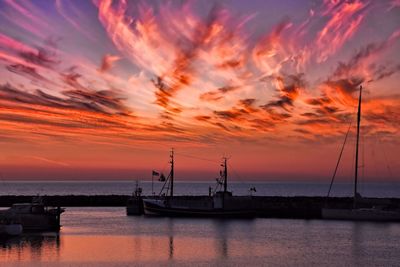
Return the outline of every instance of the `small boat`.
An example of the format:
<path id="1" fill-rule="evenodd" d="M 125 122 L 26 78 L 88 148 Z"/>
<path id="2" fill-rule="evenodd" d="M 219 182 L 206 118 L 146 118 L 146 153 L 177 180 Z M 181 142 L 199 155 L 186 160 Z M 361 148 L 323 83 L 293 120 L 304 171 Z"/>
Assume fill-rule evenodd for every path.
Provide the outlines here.
<path id="1" fill-rule="evenodd" d="M 159 197 L 144 198 L 143 201 L 145 215 L 167 216 L 174 217 L 206 217 L 229 218 L 248 218 L 255 217 L 255 212 L 252 208 L 252 204 L 251 197 L 234 197 L 227 189 L 228 172 L 227 167 L 227 160 L 225 157 L 221 165 L 223 169 L 220 173 L 220 177 L 218 180 L 218 185 L 223 185 L 223 190 L 215 192 L 213 195 L 201 197 L 196 197 L 174 198 L 173 192 L 174 174 L 174 151 L 171 149 L 170 160 L 171 169 L 163 187 L 167 189 L 167 194 L 160 193 Z"/>
<path id="2" fill-rule="evenodd" d="M 371 207 L 372 203 L 368 203 L 368 200 L 364 199 L 360 195 L 357 190 L 358 182 L 358 172 L 359 164 L 358 166 L 359 143 L 361 112 L 362 86 L 360 86 L 358 103 L 357 122 L 357 130 L 355 162 L 354 187 L 353 198 L 353 208 L 338 208 L 326 207 L 321 209 L 321 215 L 323 219 L 343 220 L 366 221 L 400 221 L 400 210 L 398 209 L 389 208 L 390 205 L 379 205 Z M 340 154 L 338 163 L 336 166 L 335 174 L 342 155 Z M 334 178 L 334 174 L 328 194 L 328 198 L 330 191 Z M 343 152 L 344 144 L 341 152 Z M 345 142 L 347 138 L 347 134 L 345 140 Z"/>
<path id="3" fill-rule="evenodd" d="M 45 205 L 42 198 L 38 196 L 34 198 L 31 203 L 15 203 L 8 209 L 0 212 L 0 220 L 9 220 L 14 219 L 20 223 L 24 231 L 59 231 L 61 226 L 60 223 L 60 218 L 61 214 L 66 210 L 59 207 L 50 207 Z"/>
<path id="4" fill-rule="evenodd" d="M 142 215 L 143 213 L 143 203 L 141 195 L 142 193 L 142 189 L 139 185 L 138 181 L 136 181 L 136 185 L 135 190 L 131 197 L 129 198 L 127 202 L 126 211 L 127 215 Z"/>
<path id="5" fill-rule="evenodd" d="M 387 210 L 377 207 L 370 208 L 346 209 L 330 209 L 326 208 L 322 210 L 322 215 L 324 219 L 348 220 L 367 221 L 400 221 L 400 212 L 393 210 Z"/>

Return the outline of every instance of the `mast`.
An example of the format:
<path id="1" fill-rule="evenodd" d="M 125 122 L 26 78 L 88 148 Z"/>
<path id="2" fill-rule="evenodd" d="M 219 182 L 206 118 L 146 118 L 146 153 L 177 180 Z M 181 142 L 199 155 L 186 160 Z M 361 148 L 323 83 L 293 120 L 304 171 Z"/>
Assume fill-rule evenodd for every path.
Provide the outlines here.
<path id="1" fill-rule="evenodd" d="M 227 159 L 226 157 L 222 159 L 224 159 L 223 165 L 224 167 L 224 193 L 228 192 L 227 191 L 227 175 L 228 177 L 227 168 Z"/>
<path id="2" fill-rule="evenodd" d="M 361 110 L 362 90 L 362 86 L 360 86 L 359 99 L 358 104 L 357 123 L 357 130 L 356 147 L 355 166 L 354 188 L 354 198 L 353 207 L 356 208 L 357 195 L 357 191 L 358 171 L 358 164 L 359 146 L 359 142 L 360 126 L 361 114 Z"/>
<path id="3" fill-rule="evenodd" d="M 170 196 L 173 197 L 173 192 L 174 176 L 174 151 L 172 147 L 170 154 L 170 162 L 171 166 L 170 177 Z"/>

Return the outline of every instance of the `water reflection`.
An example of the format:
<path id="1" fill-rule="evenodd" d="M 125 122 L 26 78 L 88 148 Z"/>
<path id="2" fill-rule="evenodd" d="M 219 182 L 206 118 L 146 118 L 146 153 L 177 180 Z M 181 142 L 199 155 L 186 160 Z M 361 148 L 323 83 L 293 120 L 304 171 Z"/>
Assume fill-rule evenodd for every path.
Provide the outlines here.
<path id="1" fill-rule="evenodd" d="M 45 260 L 58 260 L 60 253 L 60 238 L 58 234 L 52 233 L 47 234 L 25 234 L 21 236 L 17 237 L 8 238 L 4 238 L 0 240 L 0 258 L 3 260 L 32 261 L 38 262 Z"/>
<path id="2" fill-rule="evenodd" d="M 29 266 L 45 265 L 54 266 L 68 266 L 72 265 L 91 266 L 139 265 L 144 266 L 176 265 L 231 266 L 251 265 L 255 266 L 264 265 L 306 265 L 311 262 L 317 265 L 331 265 L 339 260 L 342 265 L 392 265 L 400 260 L 397 246 L 400 235 L 400 226 L 396 225 L 359 223 L 314 221 L 262 219 L 246 220 L 222 220 L 200 219 L 134 217 L 127 217 L 123 209 L 111 208 L 71 209 L 63 218 L 63 227 L 59 235 L 50 233 L 46 234 L 33 234 L 0 241 L 0 266 L 8 266 L 12 263 L 25 263 Z"/>
<path id="3" fill-rule="evenodd" d="M 362 244 L 363 240 L 363 234 L 364 230 L 363 228 L 365 224 L 366 223 L 352 222 L 350 237 L 352 241 L 352 254 L 354 255 L 353 260 L 353 262 L 354 266 L 359 265 L 359 260 L 363 250 Z"/>
<path id="4" fill-rule="evenodd" d="M 169 219 L 168 222 L 168 232 L 170 233 L 169 236 L 169 258 L 170 260 L 173 259 L 174 249 L 174 221 L 173 219 Z"/>
<path id="5" fill-rule="evenodd" d="M 390 243 L 390 239 L 396 238 L 395 236 L 391 236 L 389 229 L 394 225 L 399 226 L 394 223 L 364 222 L 348 222 L 352 225 L 349 232 L 351 240 L 353 263 L 356 266 L 360 266 L 365 260 L 368 256 L 368 251 L 370 248 L 370 244 L 373 243 L 378 253 L 380 253 L 386 242 Z M 400 249 L 396 252 L 399 253 Z"/>
<path id="6" fill-rule="evenodd" d="M 200 260 L 206 258 L 223 260 L 241 253 L 249 249 L 248 253 L 252 254 L 251 249 L 252 245 L 248 242 L 246 248 L 241 248 L 241 241 L 251 238 L 247 236 L 237 239 L 232 232 L 239 230 L 236 228 L 245 228 L 251 232 L 252 230 L 253 220 L 233 220 L 185 219 L 168 218 L 164 226 L 166 231 L 163 230 L 163 223 L 159 223 L 157 229 L 161 234 L 166 232 L 167 240 L 167 244 L 158 243 L 153 248 L 154 250 L 153 255 L 162 256 L 162 251 L 168 251 L 168 260 Z M 161 241 L 164 237 L 156 237 Z M 230 251 L 230 244 L 232 247 L 232 251 Z M 191 231 L 199 231 L 194 233 Z"/>
<path id="7" fill-rule="evenodd" d="M 216 239 L 216 245 L 215 250 L 216 250 L 219 257 L 223 258 L 227 258 L 228 254 L 228 250 L 227 233 L 229 230 L 229 222 L 225 220 L 215 220 L 213 224 L 214 226 L 215 233 Z"/>

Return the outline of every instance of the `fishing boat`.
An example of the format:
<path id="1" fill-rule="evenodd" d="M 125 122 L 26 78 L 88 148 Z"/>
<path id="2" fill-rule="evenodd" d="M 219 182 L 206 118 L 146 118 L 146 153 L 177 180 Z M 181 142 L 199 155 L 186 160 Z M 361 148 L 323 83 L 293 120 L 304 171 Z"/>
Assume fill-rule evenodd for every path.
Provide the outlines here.
<path id="1" fill-rule="evenodd" d="M 387 205 L 377 205 L 375 206 L 367 200 L 362 198 L 357 189 L 358 184 L 359 152 L 359 142 L 361 118 L 362 90 L 362 86 L 360 86 L 358 104 L 357 121 L 357 125 L 355 157 L 354 189 L 353 192 L 353 204 L 352 208 L 332 208 L 328 207 L 322 208 L 321 213 L 323 219 L 343 220 L 366 221 L 400 221 L 400 210 L 391 208 Z M 336 167 L 335 173 L 339 164 L 341 156 L 347 138 L 347 134 Z M 335 174 L 334 175 L 328 193 L 328 198 L 333 181 Z"/>
<path id="2" fill-rule="evenodd" d="M 227 190 L 228 178 L 227 158 L 224 158 L 221 166 L 220 177 L 217 181 L 217 184 L 223 186 L 222 190 L 216 191 L 212 195 L 200 197 L 189 197 L 174 198 L 174 151 L 171 149 L 170 158 L 170 172 L 158 197 L 149 197 L 143 199 L 144 211 L 145 215 L 167 216 L 174 217 L 207 217 L 230 218 L 250 218 L 255 216 L 255 213 L 252 207 L 251 197 L 238 197 L 232 196 L 232 193 Z M 161 193 L 165 190 L 166 188 L 166 193 Z"/>
<path id="3" fill-rule="evenodd" d="M 18 221 L 21 225 L 24 231 L 59 231 L 61 226 L 60 223 L 60 216 L 65 210 L 59 207 L 50 207 L 45 205 L 41 196 L 33 198 L 32 203 L 15 203 L 8 209 L 0 211 L 0 220 L 10 220 L 12 219 Z"/>

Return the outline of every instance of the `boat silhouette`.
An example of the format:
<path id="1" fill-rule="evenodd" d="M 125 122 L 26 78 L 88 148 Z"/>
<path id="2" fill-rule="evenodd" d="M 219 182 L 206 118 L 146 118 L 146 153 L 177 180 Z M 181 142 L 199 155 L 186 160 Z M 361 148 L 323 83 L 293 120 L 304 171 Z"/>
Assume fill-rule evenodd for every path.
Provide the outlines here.
<path id="1" fill-rule="evenodd" d="M 255 217 L 255 212 L 252 207 L 252 201 L 251 196 L 247 197 L 236 197 L 232 195 L 232 192 L 228 191 L 228 173 L 227 158 L 223 158 L 221 166 L 220 177 L 217 185 L 222 185 L 222 190 L 214 192 L 208 196 L 200 197 L 194 197 L 174 198 L 174 151 L 171 149 L 170 156 L 170 172 L 161 191 L 166 190 L 166 194 L 160 193 L 159 197 L 149 197 L 143 198 L 144 211 L 145 215 L 178 217 L 206 217 L 229 218 L 248 218 Z"/>
<path id="2" fill-rule="evenodd" d="M 389 205 L 377 205 L 367 199 L 363 198 L 358 191 L 358 175 L 359 161 L 358 163 L 359 155 L 359 143 L 361 119 L 362 90 L 362 86 L 360 86 L 359 91 L 357 121 L 356 147 L 355 152 L 355 169 L 354 178 L 353 201 L 353 208 L 336 208 L 326 207 L 321 209 L 321 215 L 323 219 L 344 220 L 367 221 L 400 221 L 400 209 L 391 209 Z M 339 163 L 344 146 L 344 145 L 343 146 L 335 172 L 335 174 Z M 332 178 L 331 187 L 334 180 Z M 329 196 L 330 189 L 327 195 Z"/>

